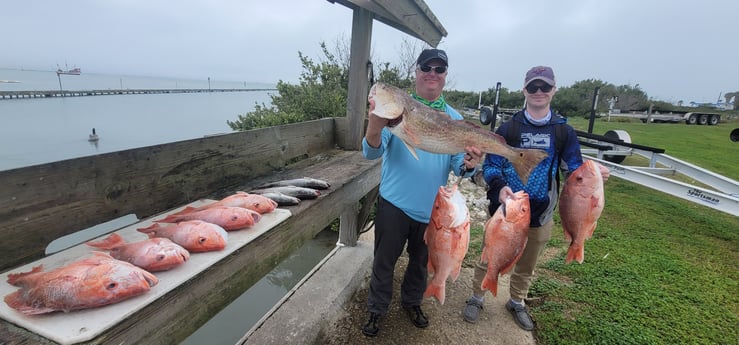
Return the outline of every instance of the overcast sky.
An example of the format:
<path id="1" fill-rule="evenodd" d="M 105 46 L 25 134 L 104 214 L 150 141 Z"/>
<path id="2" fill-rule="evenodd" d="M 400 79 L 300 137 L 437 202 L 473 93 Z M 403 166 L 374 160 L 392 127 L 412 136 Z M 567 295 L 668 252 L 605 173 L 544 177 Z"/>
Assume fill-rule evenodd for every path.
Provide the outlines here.
<path id="1" fill-rule="evenodd" d="M 598 79 L 617 85 L 637 85 L 652 98 L 670 102 L 716 102 L 723 93 L 739 91 L 739 23 L 739 0 L 561 0 L 557 1 L 471 0 L 425 0 L 449 34 L 438 47 L 446 50 L 450 59 L 449 87 L 466 91 L 481 91 L 494 88 L 497 81 L 512 90 L 520 90 L 525 70 L 537 64 L 553 66 L 559 86 L 568 86 L 578 80 Z M 68 1 L 15 0 L 0 4 L 0 67 L 55 69 L 57 64 L 81 67 L 83 72 L 256 82 L 297 82 L 302 69 L 298 56 L 299 50 L 317 62 L 322 56 L 318 43 L 350 38 L 352 13 L 348 8 L 323 0 L 90 0 Z M 373 35 L 373 56 L 376 61 L 397 63 L 402 40 L 406 35 L 375 20 Z"/>

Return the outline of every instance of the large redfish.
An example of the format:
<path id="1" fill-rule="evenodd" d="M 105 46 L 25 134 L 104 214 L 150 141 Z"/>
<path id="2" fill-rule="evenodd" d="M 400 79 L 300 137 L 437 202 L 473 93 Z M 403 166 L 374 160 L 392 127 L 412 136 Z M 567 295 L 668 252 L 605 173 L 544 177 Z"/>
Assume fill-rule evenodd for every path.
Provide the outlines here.
<path id="1" fill-rule="evenodd" d="M 443 306 L 445 299 L 445 286 L 448 276 L 454 281 L 458 278 L 463 260 L 468 250 L 470 232 L 470 215 L 464 198 L 455 184 L 451 187 L 441 186 L 435 198 L 429 223 L 424 234 L 424 239 L 429 251 L 428 262 L 428 270 L 433 276 L 425 292 L 423 297 L 435 297 Z"/>
<path id="2" fill-rule="evenodd" d="M 143 269 L 126 262 L 115 259 L 105 253 L 99 252 L 94 252 L 94 256 L 76 261 L 62 267 L 47 272 L 43 272 L 42 266 L 36 266 L 29 272 L 9 274 L 7 282 L 21 289 L 5 296 L 4 300 L 7 305 L 26 315 L 33 315 L 61 311 L 67 312 L 73 310 L 92 308 L 116 303 L 147 292 L 158 283 L 157 277 Z"/>
<path id="3" fill-rule="evenodd" d="M 485 224 L 485 232 L 484 247 L 481 259 L 481 263 L 487 263 L 487 272 L 481 286 L 482 290 L 488 289 L 495 296 L 497 295 L 498 277 L 511 271 L 522 255 L 528 239 L 528 233 L 531 212 L 528 194 L 523 191 L 514 193 L 514 198 L 508 199 L 496 210 L 494 214 Z"/>
<path id="4" fill-rule="evenodd" d="M 220 226 L 199 220 L 191 220 L 172 224 L 162 223 L 156 223 L 144 228 L 138 228 L 137 231 L 147 234 L 150 238 L 161 237 L 167 238 L 183 247 L 191 253 L 200 252 L 219 251 L 224 249 L 227 245 L 228 233 Z"/>
<path id="5" fill-rule="evenodd" d="M 239 207 L 219 206 L 196 211 L 192 207 L 188 206 L 178 214 L 171 214 L 160 220 L 155 220 L 155 222 L 171 223 L 175 223 L 188 220 L 200 220 L 218 225 L 227 231 L 236 230 L 252 226 L 260 220 L 261 216 L 258 212 Z"/>
<path id="6" fill-rule="evenodd" d="M 188 260 L 190 256 L 186 249 L 166 238 L 151 238 L 146 240 L 135 242 L 126 242 L 118 233 L 113 233 L 104 239 L 97 241 L 90 241 L 86 242 L 87 245 L 98 248 L 108 250 L 110 255 L 116 259 L 128 262 L 151 272 L 168 270 L 182 264 Z"/>
<path id="7" fill-rule="evenodd" d="M 603 179 L 598 164 L 591 160 L 587 160 L 580 167 L 570 174 L 563 187 L 559 202 L 559 212 L 565 237 L 570 243 L 565 263 L 569 263 L 574 260 L 581 264 L 584 259 L 584 242 L 591 237 L 597 225 L 598 220 L 603 210 L 605 201 L 604 194 Z"/>
<path id="8" fill-rule="evenodd" d="M 255 194 L 251 194 L 241 191 L 235 193 L 215 202 L 194 208 L 188 208 L 174 214 L 184 214 L 189 212 L 198 211 L 210 208 L 223 206 L 228 207 L 240 207 L 252 210 L 262 214 L 268 213 L 274 211 L 278 204 L 273 200 L 261 195 Z"/>
<path id="9" fill-rule="evenodd" d="M 393 86 L 378 82 L 372 86 L 368 97 L 369 101 L 374 103 L 373 114 L 389 120 L 387 126 L 391 132 L 402 140 L 413 155 L 417 158 L 415 148 L 435 153 L 454 154 L 464 152 L 466 146 L 475 146 L 483 152 L 495 154 L 505 157 L 510 161 L 524 184 L 533 170 L 542 160 L 548 156 L 546 152 L 538 149 L 524 149 L 508 146 L 504 138 L 486 129 L 481 128 L 464 120 L 453 120 L 447 114 L 429 107 L 412 98 L 407 92 Z"/>

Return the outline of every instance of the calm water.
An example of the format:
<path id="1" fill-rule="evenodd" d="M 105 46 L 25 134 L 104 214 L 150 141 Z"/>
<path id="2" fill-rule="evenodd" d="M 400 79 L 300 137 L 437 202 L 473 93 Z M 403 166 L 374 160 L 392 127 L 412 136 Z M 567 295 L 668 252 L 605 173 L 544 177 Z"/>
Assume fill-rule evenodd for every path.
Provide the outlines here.
<path id="1" fill-rule="evenodd" d="M 233 132 L 225 121 L 238 119 L 238 115 L 253 111 L 255 104 L 270 104 L 270 92 L 264 91 L 242 92 L 95 96 L 34 99 L 0 99 L 0 170 L 4 170 L 43 163 L 128 149 L 196 138 L 208 135 Z M 208 81 L 184 80 L 108 75 L 88 75 L 84 73 L 78 76 L 61 75 L 63 89 L 74 90 L 104 89 L 129 88 L 143 89 L 150 88 L 208 88 Z M 26 71 L 0 69 L 0 80 L 15 80 L 21 83 L 0 83 L 0 91 L 42 90 L 59 89 L 56 72 Z M 218 81 L 210 80 L 210 88 L 273 88 L 274 84 Z M 94 127 L 100 139 L 97 143 L 88 142 L 88 136 Z"/>
<path id="2" fill-rule="evenodd" d="M 255 104 L 270 104 L 270 92 L 246 92 L 95 96 L 57 98 L 0 100 L 0 170 L 5 170 L 79 157 L 202 137 L 208 135 L 233 132 L 225 122 L 255 109 Z M 184 341 L 183 344 L 234 344 L 257 322 L 320 261 L 335 247 L 338 235 L 331 231 L 324 231 L 295 252 L 237 299 Z M 186 80 L 93 74 L 88 74 L 83 70 L 80 76 L 61 76 L 63 89 L 68 90 L 113 89 L 195 88 L 208 89 L 208 80 Z M 0 69 L 0 80 L 15 80 L 21 83 L 0 83 L 0 91 L 45 90 L 59 90 L 59 81 L 54 71 L 25 71 Z M 135 215 L 128 215 L 57 240 L 49 246 L 49 252 L 57 251 L 137 221 Z M 274 88 L 274 84 L 210 80 L 210 88 Z M 94 127 L 100 139 L 96 144 L 86 140 Z"/>

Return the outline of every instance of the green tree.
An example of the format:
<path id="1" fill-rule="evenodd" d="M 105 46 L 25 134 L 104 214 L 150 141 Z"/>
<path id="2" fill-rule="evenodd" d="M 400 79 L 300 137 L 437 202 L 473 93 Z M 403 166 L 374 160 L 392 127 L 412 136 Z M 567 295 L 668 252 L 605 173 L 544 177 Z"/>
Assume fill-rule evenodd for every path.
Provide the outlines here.
<path id="1" fill-rule="evenodd" d="M 346 63 L 328 50 L 325 43 L 321 42 L 321 47 L 325 60 L 317 63 L 299 52 L 299 57 L 303 68 L 298 85 L 293 85 L 280 80 L 277 85 L 278 95 L 271 95 L 271 106 L 257 105 L 254 111 L 238 116 L 237 121 L 226 121 L 233 130 L 245 130 L 317 119 L 325 117 L 332 117 L 345 116 L 347 104 L 348 67 Z"/>
<path id="2" fill-rule="evenodd" d="M 277 84 L 277 95 L 271 95 L 271 106 L 257 104 L 254 111 L 238 115 L 238 120 L 226 122 L 234 130 L 246 130 L 318 119 L 325 117 L 341 117 L 346 116 L 348 88 L 349 64 L 349 45 L 338 39 L 332 50 L 328 49 L 324 42 L 320 43 L 323 55 L 322 61 L 315 62 L 298 51 L 303 70 L 300 76 L 300 81 L 298 85 L 293 85 L 280 80 Z M 386 62 L 377 64 L 379 73 L 378 80 L 403 88 L 411 90 L 414 83 L 412 66 L 415 62 L 416 51 L 420 52 L 420 46 L 405 41 L 403 48 L 408 51 L 401 52 L 400 56 L 411 56 L 411 61 L 402 61 L 397 66 Z"/>

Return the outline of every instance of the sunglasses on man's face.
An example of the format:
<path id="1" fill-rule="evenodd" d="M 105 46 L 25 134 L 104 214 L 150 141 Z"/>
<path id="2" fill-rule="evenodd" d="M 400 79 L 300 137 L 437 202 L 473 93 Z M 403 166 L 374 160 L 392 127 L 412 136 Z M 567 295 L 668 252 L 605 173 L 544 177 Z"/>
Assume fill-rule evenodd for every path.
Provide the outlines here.
<path id="1" fill-rule="evenodd" d="M 537 90 L 541 90 L 543 93 L 547 93 L 551 91 L 553 88 L 553 86 L 548 84 L 530 84 L 526 86 L 526 89 L 529 94 L 533 94 L 537 92 Z"/>
<path id="2" fill-rule="evenodd" d="M 427 73 L 433 70 L 438 74 L 440 74 L 444 73 L 447 69 L 447 67 L 443 66 L 438 66 L 434 67 L 427 65 L 421 65 L 419 68 L 422 72 Z"/>

